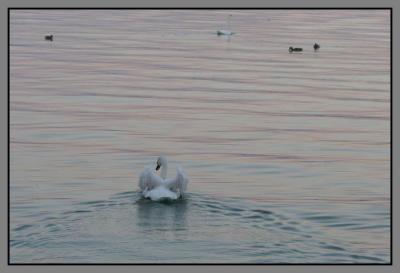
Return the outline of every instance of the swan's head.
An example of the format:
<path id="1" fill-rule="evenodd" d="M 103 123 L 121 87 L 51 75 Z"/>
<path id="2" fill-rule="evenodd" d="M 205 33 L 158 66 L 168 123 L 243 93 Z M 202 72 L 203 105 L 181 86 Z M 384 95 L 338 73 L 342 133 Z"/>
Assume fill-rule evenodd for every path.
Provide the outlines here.
<path id="1" fill-rule="evenodd" d="M 161 166 L 163 166 L 167 165 L 167 161 L 166 157 L 162 156 L 161 156 L 157 159 L 157 163 L 156 170 L 159 170 Z"/>

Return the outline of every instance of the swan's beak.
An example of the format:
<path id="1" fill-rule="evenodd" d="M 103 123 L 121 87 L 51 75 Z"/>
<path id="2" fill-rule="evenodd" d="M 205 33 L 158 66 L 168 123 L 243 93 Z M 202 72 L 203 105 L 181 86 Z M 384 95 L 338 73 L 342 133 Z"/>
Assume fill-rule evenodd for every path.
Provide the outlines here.
<path id="1" fill-rule="evenodd" d="M 157 164 L 156 169 L 157 170 L 159 170 L 160 166 L 161 165 Z"/>

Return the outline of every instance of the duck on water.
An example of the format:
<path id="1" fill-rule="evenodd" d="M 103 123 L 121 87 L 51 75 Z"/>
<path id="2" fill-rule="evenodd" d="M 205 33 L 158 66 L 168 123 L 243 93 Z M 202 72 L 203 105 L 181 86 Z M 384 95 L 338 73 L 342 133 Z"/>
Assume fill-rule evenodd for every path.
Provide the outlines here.
<path id="1" fill-rule="evenodd" d="M 47 41 L 53 41 L 53 35 L 45 35 L 44 39 Z"/>
<path id="2" fill-rule="evenodd" d="M 289 47 L 289 51 L 290 53 L 293 52 L 301 52 L 304 50 L 301 48 L 297 48 Z"/>

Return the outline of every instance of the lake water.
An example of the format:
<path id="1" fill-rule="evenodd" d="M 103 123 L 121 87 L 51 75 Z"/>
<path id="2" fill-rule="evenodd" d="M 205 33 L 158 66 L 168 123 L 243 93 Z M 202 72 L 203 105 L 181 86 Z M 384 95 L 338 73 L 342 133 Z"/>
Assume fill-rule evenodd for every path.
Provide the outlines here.
<path id="1" fill-rule="evenodd" d="M 10 262 L 15 263 L 375 263 L 390 263 L 390 11 L 384 10 L 10 10 Z M 155 203 L 141 198 L 137 186 L 138 177 L 146 166 L 154 163 L 159 155 L 167 155 L 170 165 L 168 176 L 174 176 L 176 164 L 182 165 L 190 179 L 188 193 L 182 201 L 168 203 Z M 231 29 L 236 33 L 230 38 L 215 35 L 217 30 L 226 27 L 226 17 L 232 13 Z M 303 47 L 303 53 L 288 53 L 288 46 Z M 54 42 L 44 41 L 46 34 L 54 34 Z M 317 53 L 312 48 L 315 41 L 322 46 Z"/>

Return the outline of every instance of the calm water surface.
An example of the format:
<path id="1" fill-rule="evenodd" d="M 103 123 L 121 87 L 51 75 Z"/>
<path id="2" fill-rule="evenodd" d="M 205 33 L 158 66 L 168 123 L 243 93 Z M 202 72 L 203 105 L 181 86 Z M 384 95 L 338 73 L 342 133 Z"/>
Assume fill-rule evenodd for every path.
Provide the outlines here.
<path id="1" fill-rule="evenodd" d="M 17 263 L 79 262 L 84 263 L 196 262 L 201 263 L 388 263 L 390 259 L 390 15 L 386 10 L 233 10 L 162 10 L 12 10 L 10 20 L 10 261 Z M 176 163 L 181 164 L 190 178 L 189 191 L 185 199 L 174 203 L 155 203 L 139 198 L 137 181 L 141 171 L 161 154 L 170 158 L 169 176 L 174 176 Z M 216 36 L 215 30 L 226 27 L 227 14 L 232 14 L 232 29 L 237 33 L 229 39 Z M 288 46 L 304 47 L 304 53 L 288 54 Z M 54 34 L 54 42 L 44 41 L 45 34 Z M 311 48 L 315 41 L 322 45 L 317 53 Z"/>

